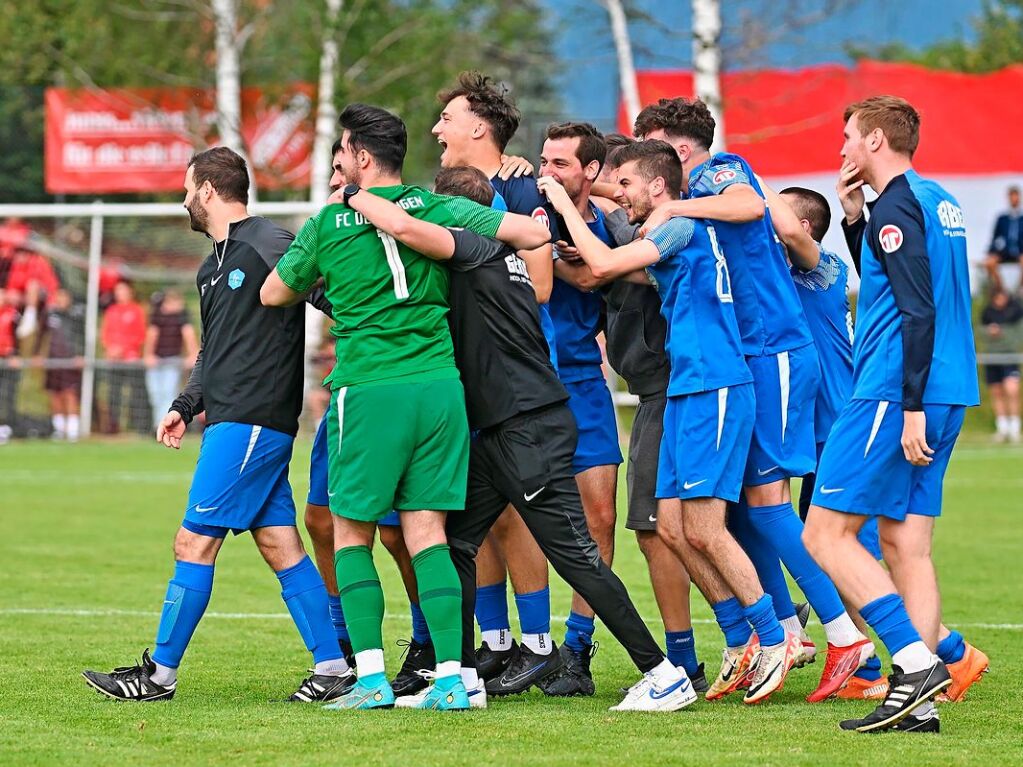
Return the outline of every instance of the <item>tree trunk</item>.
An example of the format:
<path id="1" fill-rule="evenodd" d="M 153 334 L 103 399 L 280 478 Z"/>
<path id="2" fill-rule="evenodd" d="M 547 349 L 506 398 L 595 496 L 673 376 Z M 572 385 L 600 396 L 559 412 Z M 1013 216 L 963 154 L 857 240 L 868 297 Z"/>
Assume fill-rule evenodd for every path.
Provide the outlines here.
<path id="1" fill-rule="evenodd" d="M 626 16 L 621 0 L 600 0 L 609 16 L 617 56 L 620 87 L 625 104 L 630 127 L 632 126 L 641 109 L 641 105 Z"/>
<path id="2" fill-rule="evenodd" d="M 705 102 L 716 121 L 715 139 L 711 151 L 722 151 L 725 147 L 725 130 L 720 81 L 721 63 L 721 17 L 719 0 L 691 0 L 692 10 L 694 88 L 696 97 Z"/>
<path id="3" fill-rule="evenodd" d="M 323 38 L 319 64 L 318 101 L 315 128 L 315 136 L 311 161 L 311 177 L 310 200 L 321 205 L 328 197 L 332 158 L 329 151 L 338 133 L 336 123 L 337 115 L 334 100 L 339 52 L 337 37 L 337 27 L 343 0 L 326 0 L 326 11 Z"/>
<path id="4" fill-rule="evenodd" d="M 255 171 L 248 157 L 241 132 L 241 85 L 240 52 L 237 10 L 237 0 L 212 0 L 211 5 L 215 20 L 216 36 L 216 95 L 217 125 L 220 143 L 246 158 L 249 168 L 250 185 L 249 196 L 250 202 L 257 201 L 257 190 L 255 180 Z"/>

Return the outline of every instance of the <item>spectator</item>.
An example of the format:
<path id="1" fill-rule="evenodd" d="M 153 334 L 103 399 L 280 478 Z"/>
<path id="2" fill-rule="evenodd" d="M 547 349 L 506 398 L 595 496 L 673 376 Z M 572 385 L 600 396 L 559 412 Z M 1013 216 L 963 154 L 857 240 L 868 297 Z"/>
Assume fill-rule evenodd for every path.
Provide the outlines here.
<path id="1" fill-rule="evenodd" d="M 21 376 L 21 364 L 17 331 L 22 318 L 21 307 L 21 296 L 15 291 L 0 289 L 0 444 L 5 443 L 10 437 L 16 424 L 16 403 L 17 391 Z"/>
<path id="2" fill-rule="evenodd" d="M 188 317 L 183 296 L 179 291 L 171 290 L 165 293 L 152 309 L 146 334 L 144 355 L 146 366 L 146 384 L 153 413 L 154 428 L 159 424 L 170 405 L 180 392 L 182 369 L 189 369 L 194 365 L 198 349 L 197 334 Z"/>
<path id="3" fill-rule="evenodd" d="M 14 253 L 7 279 L 7 288 L 22 292 L 27 291 L 29 283 L 37 283 L 44 297 L 47 301 L 51 300 L 59 287 L 59 280 L 49 260 L 40 254 L 23 248 L 17 248 Z"/>
<path id="4" fill-rule="evenodd" d="M 21 220 L 16 218 L 8 218 L 0 227 L 0 290 L 7 286 L 9 273 L 13 262 L 15 251 L 25 247 L 32 230 Z"/>
<path id="5" fill-rule="evenodd" d="M 1019 443 L 1021 438 L 1020 401 L 1020 369 L 1018 364 L 987 364 L 985 368 L 985 376 L 991 395 L 996 421 L 995 441 Z M 1005 354 L 1019 353 L 1023 347 L 1020 331 L 1023 327 L 1023 308 L 1017 298 L 1011 297 L 1004 289 L 997 289 L 992 296 L 990 304 L 982 310 L 981 321 L 985 327 L 987 338 L 986 350 L 990 352 Z"/>
<path id="6" fill-rule="evenodd" d="M 119 432 L 123 392 L 128 388 L 130 427 L 142 433 L 148 433 L 150 411 L 146 400 L 144 375 L 141 362 L 146 333 L 146 321 L 144 309 L 135 299 L 133 288 L 127 281 L 119 281 L 114 289 L 114 303 L 107 308 L 104 314 L 101 335 L 106 359 L 112 363 L 108 369 L 107 379 L 109 384 L 107 433 Z"/>
<path id="7" fill-rule="evenodd" d="M 1002 288 L 999 266 L 1003 263 L 1017 263 L 1021 266 L 1020 289 L 1023 290 L 1023 209 L 1021 205 L 1020 187 L 1013 186 L 1008 189 L 1009 209 L 997 218 L 988 255 L 985 264 L 991 283 L 995 290 Z"/>
<path id="8" fill-rule="evenodd" d="M 76 442 L 80 433 L 80 392 L 82 376 L 85 310 L 81 304 L 75 304 L 70 293 L 60 288 L 55 295 L 51 307 L 45 311 L 35 346 L 35 355 L 40 357 L 45 347 L 47 361 L 59 363 L 61 367 L 48 366 L 43 385 L 49 396 L 54 438 Z"/>

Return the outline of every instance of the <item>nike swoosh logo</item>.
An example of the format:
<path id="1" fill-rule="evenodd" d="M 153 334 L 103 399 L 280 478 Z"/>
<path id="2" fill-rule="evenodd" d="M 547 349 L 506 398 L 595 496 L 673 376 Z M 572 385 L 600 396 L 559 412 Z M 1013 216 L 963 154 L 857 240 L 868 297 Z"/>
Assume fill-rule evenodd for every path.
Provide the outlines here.
<path id="1" fill-rule="evenodd" d="M 751 687 L 749 694 L 754 695 L 768 683 L 773 677 L 782 664 L 778 662 L 765 677 L 763 682 L 755 687 Z"/>
<path id="2" fill-rule="evenodd" d="M 721 673 L 721 678 L 723 682 L 727 682 L 731 679 L 737 668 L 738 667 L 733 663 L 726 673 Z"/>
<path id="3" fill-rule="evenodd" d="M 545 485 L 531 494 L 524 494 L 524 498 L 526 502 L 530 502 L 546 489 Z"/>
<path id="4" fill-rule="evenodd" d="M 758 475 L 762 477 L 778 469 L 778 465 L 775 465 L 765 470 L 758 470 Z"/>
<path id="5" fill-rule="evenodd" d="M 652 515 L 648 516 L 648 521 L 652 523 L 656 523 L 657 521 L 657 516 L 655 515 Z"/>
<path id="6" fill-rule="evenodd" d="M 513 685 L 523 680 L 546 667 L 549 662 L 545 661 L 540 664 L 514 677 L 504 679 L 504 685 Z"/>
<path id="7" fill-rule="evenodd" d="M 336 494 L 337 493 L 333 492 L 328 491 L 328 497 L 331 498 L 335 496 Z"/>
<path id="8" fill-rule="evenodd" d="M 194 510 L 198 513 L 202 513 L 207 512 L 218 509 L 220 507 L 212 507 L 202 508 L 197 504 Z"/>
<path id="9" fill-rule="evenodd" d="M 210 284 L 213 285 L 217 284 L 217 283 L 221 278 L 224 275 L 218 275 L 217 277 L 213 278 L 211 278 Z"/>
<path id="10" fill-rule="evenodd" d="M 823 494 L 830 494 L 844 491 L 844 488 L 826 488 L 822 486 L 819 491 Z"/>
<path id="11" fill-rule="evenodd" d="M 698 486 L 706 482 L 708 480 L 704 479 L 699 481 L 691 483 L 686 481 L 683 486 L 684 490 L 688 491 L 688 490 Z"/>
<path id="12" fill-rule="evenodd" d="M 684 677 L 659 693 L 655 691 L 652 687 L 649 691 L 650 698 L 656 700 L 663 699 L 677 690 L 684 692 L 689 683 L 687 679 Z"/>

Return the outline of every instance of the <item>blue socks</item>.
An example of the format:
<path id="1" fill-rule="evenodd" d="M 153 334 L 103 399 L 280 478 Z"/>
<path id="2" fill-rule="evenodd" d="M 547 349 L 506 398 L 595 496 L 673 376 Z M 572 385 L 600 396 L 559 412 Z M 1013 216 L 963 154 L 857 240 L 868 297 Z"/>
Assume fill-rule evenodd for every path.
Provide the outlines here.
<path id="1" fill-rule="evenodd" d="M 339 595 L 332 595 L 328 593 L 328 607 L 331 620 L 334 627 L 338 641 L 350 641 L 350 639 Z"/>
<path id="2" fill-rule="evenodd" d="M 753 564 L 764 591 L 771 596 L 777 619 L 781 621 L 794 616 L 796 612 L 779 558 L 770 542 L 766 540 L 753 525 L 749 517 L 749 510 L 744 497 L 737 503 L 728 505 L 728 527 Z"/>
<path id="3" fill-rule="evenodd" d="M 855 672 L 854 676 L 870 682 L 879 680 L 882 676 L 881 671 L 882 665 L 880 660 L 875 656 L 871 656 L 862 667 Z"/>
<path id="4" fill-rule="evenodd" d="M 802 541 L 803 524 L 789 502 L 773 506 L 749 507 L 750 518 L 757 531 L 769 542 L 792 576 L 822 623 L 828 623 L 842 615 L 846 610 L 832 582 L 808 553 Z"/>
<path id="5" fill-rule="evenodd" d="M 215 566 L 179 561 L 175 565 L 174 577 L 169 582 L 157 634 L 155 651 L 152 656 L 153 660 L 162 666 L 177 668 L 196 628 L 204 613 L 211 595 Z"/>
<path id="6" fill-rule="evenodd" d="M 412 627 L 412 638 L 417 644 L 424 645 L 432 644 L 432 642 L 426 619 L 419 604 L 410 602 L 410 608 Z"/>
<path id="7" fill-rule="evenodd" d="M 566 631 L 564 644 L 576 652 L 580 652 L 593 644 L 593 635 L 595 628 L 595 618 L 581 615 L 571 611 L 566 623 Z"/>
<path id="8" fill-rule="evenodd" d="M 322 578 L 310 558 L 306 556 L 298 563 L 276 573 L 282 588 L 282 597 L 308 650 L 312 653 L 315 663 L 340 659 L 342 655 L 337 640 L 337 634 L 330 615 L 328 597 Z"/>
<path id="9" fill-rule="evenodd" d="M 733 597 L 711 606 L 718 624 L 724 634 L 727 646 L 732 648 L 744 646 L 752 633 L 742 607 L 737 598 Z"/>
<path id="10" fill-rule="evenodd" d="M 936 654 L 946 665 L 960 661 L 964 656 L 966 651 L 964 638 L 958 631 L 952 630 L 949 636 L 939 642 L 936 649 Z"/>
<path id="11" fill-rule="evenodd" d="M 515 602 L 519 616 L 520 626 L 522 634 L 548 634 L 550 630 L 550 591 L 548 587 L 541 590 L 524 594 L 515 594 Z"/>
<path id="12" fill-rule="evenodd" d="M 744 614 L 746 619 L 757 633 L 759 641 L 762 646 L 772 646 L 780 644 L 785 641 L 785 633 L 776 617 L 770 595 L 765 594 L 755 603 L 743 609 Z"/>
<path id="13" fill-rule="evenodd" d="M 685 631 L 665 632 L 667 658 L 672 665 L 684 668 L 687 674 L 691 677 L 698 672 L 699 666 L 696 653 L 694 631 L 690 629 Z"/>
<path id="14" fill-rule="evenodd" d="M 913 643 L 922 641 L 919 634 L 911 622 L 902 599 L 897 594 L 893 593 L 879 598 L 863 606 L 860 612 L 863 619 L 869 624 L 892 655 Z"/>
<path id="15" fill-rule="evenodd" d="M 497 631 L 510 629 L 509 609 L 507 599 L 507 589 L 505 582 L 481 587 L 476 589 L 475 616 L 481 631 Z"/>

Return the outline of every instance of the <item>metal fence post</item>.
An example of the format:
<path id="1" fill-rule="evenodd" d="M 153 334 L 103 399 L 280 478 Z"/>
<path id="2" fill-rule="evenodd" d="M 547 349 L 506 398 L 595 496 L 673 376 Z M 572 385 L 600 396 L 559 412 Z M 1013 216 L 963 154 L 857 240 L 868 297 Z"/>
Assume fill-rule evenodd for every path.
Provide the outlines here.
<path id="1" fill-rule="evenodd" d="M 91 423 L 95 390 L 95 376 L 99 302 L 99 285 L 103 240 L 103 228 L 104 222 L 102 201 L 97 200 L 92 205 L 86 303 L 85 344 L 85 367 L 83 372 L 80 421 L 82 436 L 91 435 Z"/>

